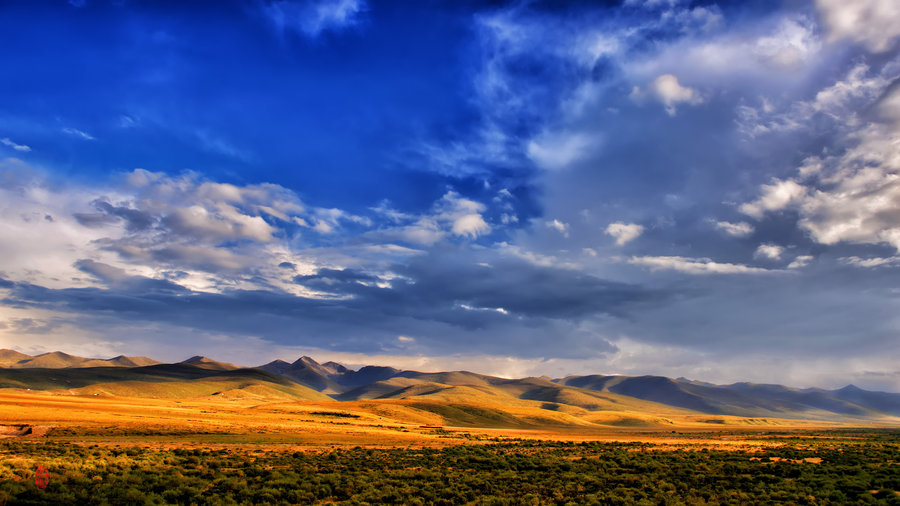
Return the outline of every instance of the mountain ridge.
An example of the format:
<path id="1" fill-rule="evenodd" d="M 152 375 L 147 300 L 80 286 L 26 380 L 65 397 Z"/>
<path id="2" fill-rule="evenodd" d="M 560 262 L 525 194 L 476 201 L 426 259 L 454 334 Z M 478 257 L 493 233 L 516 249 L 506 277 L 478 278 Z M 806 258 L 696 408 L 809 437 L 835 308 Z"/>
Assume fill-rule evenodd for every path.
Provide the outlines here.
<path id="1" fill-rule="evenodd" d="M 456 403 L 509 405 L 543 403 L 544 409 L 595 412 L 631 411 L 693 413 L 723 416 L 788 418 L 829 421 L 849 419 L 862 420 L 900 420 L 900 394 L 867 390 L 851 385 L 833 390 L 818 388 L 796 388 L 773 384 L 740 382 L 724 385 L 663 376 L 575 375 L 559 378 L 540 377 L 503 378 L 466 371 L 423 372 L 383 366 L 365 366 L 355 370 L 335 362 L 320 363 L 305 355 L 290 363 L 280 359 L 255 367 L 243 367 L 198 355 L 174 364 L 166 364 L 144 357 L 119 356 L 109 359 L 92 359 L 54 352 L 31 356 L 12 350 L 0 350 L 0 388 L 27 388 L 44 389 L 73 387 L 112 392 L 129 390 L 117 387 L 115 383 L 154 382 L 225 382 L 239 390 L 252 384 L 255 391 L 301 399 L 331 399 L 339 401 L 398 400 Z M 52 371 L 67 371 L 68 384 L 44 381 L 43 376 L 59 375 Z M 194 388 L 178 383 L 182 392 L 206 392 L 209 388 Z M 31 370 L 30 374 L 13 372 Z"/>

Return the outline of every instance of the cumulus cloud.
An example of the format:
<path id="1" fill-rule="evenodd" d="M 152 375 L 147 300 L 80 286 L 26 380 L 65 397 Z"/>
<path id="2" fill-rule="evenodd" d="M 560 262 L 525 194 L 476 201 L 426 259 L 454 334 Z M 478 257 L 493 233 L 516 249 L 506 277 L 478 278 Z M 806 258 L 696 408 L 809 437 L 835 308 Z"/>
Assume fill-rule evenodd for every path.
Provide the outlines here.
<path id="1" fill-rule="evenodd" d="M 27 145 L 18 144 L 8 138 L 0 138 L 0 143 L 13 149 L 17 151 L 26 152 L 31 152 L 31 147 Z"/>
<path id="2" fill-rule="evenodd" d="M 639 237 L 644 232 L 644 226 L 637 224 L 628 224 L 621 222 L 615 222 L 608 225 L 605 231 L 606 234 L 615 238 L 615 242 L 617 246 L 623 246 L 629 242 Z"/>
<path id="3" fill-rule="evenodd" d="M 21 178 L 29 169 L 17 166 L 14 173 L 21 181 L 14 184 L 10 178 L 0 192 L 0 251 L 5 257 L 4 272 L 13 279 L 46 285 L 90 286 L 113 279 L 90 266 L 102 264 L 134 276 L 169 280 L 194 290 L 215 291 L 240 287 L 274 289 L 297 293 L 299 289 L 277 266 L 286 261 L 302 271 L 310 269 L 315 257 L 302 255 L 295 240 L 299 234 L 298 222 L 329 223 L 335 226 L 369 227 L 369 220 L 337 210 L 305 206 L 293 192 L 274 184 L 235 185 L 210 181 L 192 173 L 173 176 L 139 169 L 122 176 L 119 183 L 97 188 L 81 187 L 56 188 L 38 177 Z M 375 257 L 393 258 L 397 253 L 388 250 L 371 253 Z M 343 257 L 332 255 L 331 262 Z"/>
<path id="4" fill-rule="evenodd" d="M 652 270 L 673 270 L 690 274 L 752 274 L 771 273 L 771 270 L 738 264 L 716 262 L 708 258 L 690 258 L 678 256 L 638 256 L 629 258 L 629 263 L 648 267 Z"/>
<path id="5" fill-rule="evenodd" d="M 228 240 L 245 239 L 267 242 L 272 241 L 275 228 L 271 226 L 260 216 L 249 216 L 240 212 L 236 207 L 220 204 L 211 210 L 199 204 L 173 210 L 163 218 L 162 222 L 171 232 L 183 236 L 195 237 L 215 243 Z"/>
<path id="6" fill-rule="evenodd" d="M 775 179 L 771 184 L 762 186 L 761 191 L 762 195 L 752 202 L 743 204 L 738 208 L 741 212 L 755 218 L 761 218 L 767 211 L 776 211 L 784 209 L 790 205 L 801 200 L 806 195 L 807 189 L 803 186 L 792 180 L 779 180 Z"/>
<path id="7" fill-rule="evenodd" d="M 829 38 L 833 41 L 843 39 L 850 39 L 864 45 L 872 52 L 885 52 L 891 48 L 895 39 L 900 33 L 900 4 L 893 0 L 817 0 L 816 4 L 829 30 Z"/>
<path id="8" fill-rule="evenodd" d="M 262 11 L 279 31 L 292 30 L 310 38 L 316 38 L 326 31 L 339 31 L 358 24 L 361 16 L 366 10 L 367 6 L 365 0 L 310 0 L 306 1 L 284 0 L 275 0 L 262 3 Z"/>
<path id="9" fill-rule="evenodd" d="M 483 204 L 463 197 L 457 193 L 452 191 L 445 194 L 436 204 L 436 219 L 450 224 L 451 231 L 454 235 L 473 238 L 489 233 L 491 228 L 481 215 L 487 207 Z"/>
<path id="10" fill-rule="evenodd" d="M 451 237 L 474 239 L 491 233 L 492 228 L 483 215 L 488 210 L 485 204 L 465 197 L 453 190 L 447 192 L 433 204 L 430 210 L 421 214 L 400 213 L 386 206 L 380 206 L 374 210 L 389 220 L 388 224 L 369 233 L 365 236 L 373 240 L 396 241 L 422 246 L 430 246 Z"/>
<path id="11" fill-rule="evenodd" d="M 490 226 L 484 220 L 482 216 L 476 213 L 464 215 L 454 219 L 452 226 L 452 233 L 458 236 L 466 236 L 471 238 L 475 238 L 490 231 Z"/>
<path id="12" fill-rule="evenodd" d="M 735 223 L 724 221 L 715 221 L 714 223 L 716 228 L 730 236 L 735 237 L 746 237 L 752 234 L 755 230 L 753 226 L 746 222 L 739 222 Z"/>
<path id="13" fill-rule="evenodd" d="M 754 257 L 759 258 L 765 258 L 771 260 L 780 260 L 784 251 L 783 247 L 773 244 L 760 244 L 754 253 Z"/>
<path id="14" fill-rule="evenodd" d="M 836 115 L 847 107 L 858 107 L 858 101 L 847 101 L 843 97 L 867 98 L 871 113 L 867 123 L 851 121 L 838 131 L 844 148 L 836 153 L 808 159 L 797 169 L 797 179 L 776 180 L 761 187 L 761 197 L 740 206 L 742 212 L 757 219 L 769 211 L 793 208 L 800 214 L 799 226 L 808 232 L 812 239 L 822 244 L 853 243 L 888 244 L 900 251 L 900 220 L 897 215 L 900 204 L 900 191 L 897 182 L 900 177 L 900 157 L 896 139 L 900 132 L 900 87 L 889 88 L 890 79 L 886 76 L 900 71 L 889 64 L 886 70 L 873 77 L 863 77 L 864 69 L 856 68 L 843 80 L 817 94 L 816 103 L 827 103 Z M 861 94 L 854 92 L 862 88 L 867 90 Z"/>
<path id="15" fill-rule="evenodd" d="M 658 76 L 648 85 L 646 91 L 637 86 L 634 87 L 630 95 L 632 99 L 640 101 L 648 94 L 653 98 L 663 104 L 667 113 L 671 116 L 675 116 L 677 112 L 677 105 L 682 104 L 696 105 L 703 102 L 703 99 L 696 89 L 681 85 L 677 77 L 672 74 L 664 74 Z"/>
<path id="16" fill-rule="evenodd" d="M 667 112 L 670 116 L 676 115 L 676 105 L 683 103 L 694 105 L 701 103 L 702 99 L 697 91 L 687 86 L 682 86 L 675 75 L 669 74 L 665 74 L 657 77 L 650 86 L 650 90 L 659 101 L 664 104 Z"/>

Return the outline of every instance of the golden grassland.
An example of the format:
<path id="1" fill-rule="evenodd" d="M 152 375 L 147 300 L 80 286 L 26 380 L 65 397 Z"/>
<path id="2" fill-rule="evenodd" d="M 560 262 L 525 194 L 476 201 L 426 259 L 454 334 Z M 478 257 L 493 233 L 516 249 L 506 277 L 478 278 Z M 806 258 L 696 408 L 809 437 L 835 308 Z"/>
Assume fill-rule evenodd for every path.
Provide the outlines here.
<path id="1" fill-rule="evenodd" d="M 613 409 L 591 411 L 571 405 L 549 405 L 545 402 L 521 400 L 485 403 L 483 397 L 415 398 L 350 401 L 318 400 L 289 400 L 242 391 L 241 395 L 210 395 L 182 398 L 162 398 L 127 396 L 75 395 L 68 391 L 31 391 L 19 389 L 0 389 L 0 423 L 9 426 L 27 425 L 36 427 L 35 434 L 43 434 L 42 428 L 52 428 L 46 435 L 33 437 L 94 444 L 135 444 L 164 446 L 193 445 L 215 446 L 248 445 L 294 449 L 313 449 L 339 447 L 438 447 L 487 441 L 522 440 L 650 442 L 662 448 L 692 446 L 752 449 L 755 445 L 772 444 L 774 437 L 760 437 L 774 432 L 785 434 L 851 427 L 847 423 L 709 415 L 638 401 Z"/>
<path id="2" fill-rule="evenodd" d="M 604 393 L 586 398 L 558 398 L 594 408 L 516 397 L 516 392 L 415 384 L 408 398 L 337 401 L 310 394 L 308 399 L 285 397 L 283 391 L 254 384 L 207 393 L 209 385 L 148 385 L 142 397 L 140 384 L 125 384 L 115 388 L 135 395 L 111 395 L 109 391 L 0 389 L 0 504 L 437 504 L 793 504 L 900 503 L 900 474 L 896 456 L 900 431 L 885 424 L 859 429 L 861 424 L 709 415 Z M 45 489 L 36 483 L 40 469 L 49 477 Z"/>

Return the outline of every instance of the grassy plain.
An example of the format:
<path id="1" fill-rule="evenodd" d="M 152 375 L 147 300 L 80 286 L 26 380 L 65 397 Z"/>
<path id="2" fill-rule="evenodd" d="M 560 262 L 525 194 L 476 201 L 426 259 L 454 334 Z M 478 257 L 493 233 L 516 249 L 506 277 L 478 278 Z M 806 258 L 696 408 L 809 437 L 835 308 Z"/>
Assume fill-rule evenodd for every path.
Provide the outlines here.
<path id="1" fill-rule="evenodd" d="M 841 423 L 706 415 L 674 408 L 646 412 L 641 405 L 623 404 L 624 410 L 585 410 L 538 401 L 484 403 L 482 398 L 423 398 L 350 401 L 314 400 L 290 401 L 250 389 L 232 393 L 176 398 L 95 395 L 83 392 L 0 389 L 0 422 L 10 429 L 0 436 L 0 503 L 216 504 L 379 503 L 441 504 L 737 504 L 777 502 L 799 504 L 900 503 L 900 430 L 879 427 L 853 428 Z M 50 484 L 44 491 L 33 485 L 34 473 L 39 464 L 49 468 Z M 31 435 L 11 435 L 24 426 L 31 427 Z"/>

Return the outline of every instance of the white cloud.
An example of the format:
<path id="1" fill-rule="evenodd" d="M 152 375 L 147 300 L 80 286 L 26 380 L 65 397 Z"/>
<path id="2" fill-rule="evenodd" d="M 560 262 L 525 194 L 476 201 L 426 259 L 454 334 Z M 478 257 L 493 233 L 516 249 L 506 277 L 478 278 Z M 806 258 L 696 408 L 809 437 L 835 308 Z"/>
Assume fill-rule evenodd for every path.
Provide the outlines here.
<path id="1" fill-rule="evenodd" d="M 425 216 L 408 225 L 392 229 L 390 236 L 395 236 L 399 239 L 405 242 L 429 246 L 443 239 L 446 235 L 436 220 L 431 217 Z"/>
<path id="2" fill-rule="evenodd" d="M 866 46 L 870 51 L 879 53 L 887 51 L 891 48 L 895 38 L 900 34 L 900 4 L 895 0 L 816 0 L 816 4 L 828 28 L 830 40 L 850 39 Z"/>
<path id="3" fill-rule="evenodd" d="M 875 73 L 865 64 L 856 64 L 843 78 L 817 92 L 812 100 L 794 103 L 785 111 L 773 111 L 765 117 L 756 110 L 753 114 L 765 120 L 748 123 L 749 129 L 758 132 L 798 130 L 808 128 L 808 123 L 827 121 L 834 140 L 829 148 L 802 161 L 794 178 L 775 180 L 770 184 L 762 186 L 760 198 L 739 206 L 742 212 L 759 220 L 766 212 L 792 208 L 799 214 L 799 227 L 807 231 L 812 239 L 822 244 L 850 243 L 871 244 L 889 244 L 900 251 L 900 120 L 900 89 L 892 85 L 900 75 L 900 60 L 894 59 L 886 63 Z"/>
<path id="4" fill-rule="evenodd" d="M 342 262 L 359 261 L 335 251 L 307 251 L 286 232 L 297 223 L 336 221 L 363 222 L 367 220 L 333 209 L 307 208 L 292 191 L 273 184 L 240 186 L 204 180 L 190 173 L 175 177 L 139 169 L 121 177 L 121 185 L 112 184 L 99 187 L 57 187 L 28 172 L 32 170 L 21 161 L 7 160 L 0 162 L 0 179 L 5 183 L 0 190 L 0 257 L 4 258 L 3 275 L 6 279 L 29 282 L 52 288 L 93 286 L 113 277 L 95 278 L 85 272 L 119 272 L 123 275 L 165 279 L 196 291 L 216 292 L 225 289 L 280 289 L 303 297 L 316 295 L 291 281 L 292 275 L 314 272 L 318 264 L 340 268 Z M 372 250 L 366 252 L 366 259 L 394 258 L 396 250 Z M 293 266 L 290 274 L 278 265 L 285 263 Z"/>
<path id="5" fill-rule="evenodd" d="M 527 156 L 541 168 L 551 170 L 557 170 L 565 168 L 585 155 L 587 150 L 598 142 L 598 138 L 591 138 L 583 133 L 562 133 L 558 134 L 544 134 L 530 141 L 527 146 Z"/>
<path id="6" fill-rule="evenodd" d="M 754 43 L 753 52 L 763 61 L 784 69 L 795 69 L 807 61 L 819 50 L 821 45 L 815 31 L 815 24 L 806 18 L 789 19 L 782 20 L 772 33 L 758 38 Z"/>
<path id="7" fill-rule="evenodd" d="M 800 255 L 795 258 L 787 267 L 789 269 L 796 269 L 804 267 L 814 260 L 814 257 L 809 255 Z"/>
<path id="8" fill-rule="evenodd" d="M 464 197 L 453 191 L 449 191 L 436 201 L 429 212 L 421 215 L 399 213 L 383 206 L 378 207 L 375 211 L 391 220 L 391 226 L 371 232 L 366 236 L 373 239 L 394 240 L 426 246 L 432 245 L 451 235 L 473 239 L 490 233 L 492 229 L 482 215 L 487 209 L 484 204 Z"/>
<path id="9" fill-rule="evenodd" d="M 808 181 L 803 185 L 794 180 L 776 180 L 772 185 L 763 185 L 760 199 L 740 206 L 741 211 L 758 219 L 767 211 L 792 207 L 798 210 L 800 217 L 799 226 L 809 232 L 812 239 L 823 244 L 850 243 L 889 244 L 900 250 L 900 140 L 900 89 L 896 88 L 880 96 L 875 95 L 878 87 L 873 83 L 864 94 L 873 102 L 868 107 L 878 119 L 856 127 L 852 124 L 841 140 L 844 145 L 850 146 L 842 152 L 805 160 L 798 170 L 800 177 Z M 864 80 L 856 69 L 846 81 L 835 85 L 818 94 L 817 102 L 833 103 L 835 115 L 843 110 L 845 101 L 839 98 L 855 94 L 848 90 L 860 88 L 852 83 L 877 81 L 884 88 L 888 87 L 889 80 L 883 76 Z"/>
<path id="10" fill-rule="evenodd" d="M 70 135 L 81 138 L 82 139 L 91 141 L 95 140 L 95 137 L 81 130 L 67 127 L 62 129 L 63 132 Z"/>
<path id="11" fill-rule="evenodd" d="M 538 253 L 523 248 L 517 245 L 512 245 L 505 242 L 495 244 L 496 250 L 502 254 L 516 257 L 536 266 L 570 269 L 578 270 L 584 267 L 576 263 L 565 261 L 555 256 Z"/>
<path id="12" fill-rule="evenodd" d="M 817 92 L 811 100 L 793 102 L 786 110 L 778 110 L 767 100 L 763 98 L 761 107 L 756 108 L 744 105 L 737 107 L 739 129 L 746 135 L 751 138 L 770 133 L 790 132 L 807 129 L 813 120 L 822 118 L 828 121 L 838 130 L 858 128 L 862 122 L 857 111 L 864 111 L 883 94 L 885 90 L 898 75 L 897 65 L 891 64 L 885 66 L 880 73 L 871 74 L 870 69 L 866 64 L 860 63 L 849 69 L 844 78 Z M 814 168 L 815 157 L 808 159 L 811 164 L 810 169 Z"/>
<path id="13" fill-rule="evenodd" d="M 754 227 L 748 223 L 744 222 L 733 223 L 724 221 L 716 221 L 714 222 L 716 229 L 720 230 L 733 237 L 747 237 L 755 231 Z"/>
<path id="14" fill-rule="evenodd" d="M 329 30 L 335 31 L 344 29 L 357 24 L 360 20 L 360 16 L 366 9 L 366 2 L 362 0 L 314 0 L 303 2 L 288 0 L 277 0 L 263 6 L 263 12 L 280 32 L 288 29 L 296 31 L 310 38 L 316 38 L 322 33 Z"/>
<path id="15" fill-rule="evenodd" d="M 0 143 L 13 149 L 17 151 L 26 152 L 30 152 L 32 147 L 25 145 L 21 145 L 14 142 L 8 138 L 0 139 Z"/>
<path id="16" fill-rule="evenodd" d="M 684 37 L 659 46 L 659 50 L 644 57 L 622 60 L 623 69 L 631 82 L 647 82 L 661 75 L 676 75 L 680 80 L 715 89 L 728 88 L 759 92 L 768 89 L 781 93 L 784 85 L 805 79 L 806 71 L 811 70 L 820 62 L 821 48 L 816 23 L 806 16 L 788 15 L 784 16 L 767 16 L 748 22 L 729 25 L 729 29 L 716 31 L 698 36 L 699 29 L 688 30 Z M 685 16 L 675 16 L 671 19 L 685 18 Z"/>
<path id="17" fill-rule="evenodd" d="M 775 179 L 771 185 L 763 185 L 761 188 L 762 195 L 756 200 L 742 205 L 739 208 L 741 212 L 757 219 L 761 218 L 766 212 L 782 210 L 790 205 L 799 201 L 806 195 L 807 189 L 803 186 L 792 180 L 779 180 Z"/>
<path id="18" fill-rule="evenodd" d="M 471 238 L 475 238 L 479 236 L 490 232 L 491 228 L 485 221 L 480 214 L 472 213 L 455 218 L 452 225 L 452 233 L 458 236 L 465 236 Z"/>
<path id="19" fill-rule="evenodd" d="M 629 263 L 648 267 L 652 270 L 673 270 L 690 274 L 751 274 L 770 273 L 775 271 L 738 264 L 715 262 L 708 258 L 690 258 L 678 256 L 643 256 L 641 257 L 630 257 Z"/>
<path id="20" fill-rule="evenodd" d="M 310 227 L 318 233 L 327 235 L 335 233 L 347 224 L 355 224 L 367 227 L 372 226 L 372 221 L 370 218 L 351 214 L 336 208 L 314 208 L 309 210 L 307 220 L 295 221 L 302 226 Z"/>
<path id="21" fill-rule="evenodd" d="M 548 228 L 554 229 L 556 230 L 565 237 L 569 237 L 569 225 L 557 219 L 545 222 L 545 226 Z"/>
<path id="22" fill-rule="evenodd" d="M 676 106 L 683 103 L 695 105 L 703 102 L 702 98 L 697 91 L 689 87 L 683 86 L 679 83 L 678 78 L 672 74 L 664 74 L 659 76 L 653 81 L 649 87 L 651 92 L 665 107 L 667 113 L 671 116 L 676 115 Z"/>
<path id="23" fill-rule="evenodd" d="M 483 204 L 463 197 L 456 192 L 450 191 L 443 196 L 436 204 L 436 219 L 441 222 L 448 223 L 454 235 L 474 238 L 491 232 L 491 227 L 484 219 L 481 214 L 486 208 Z"/>
<path id="24" fill-rule="evenodd" d="M 72 265 L 80 258 L 103 258 L 96 251 L 96 242 L 110 236 L 110 232 L 83 226 L 72 217 L 72 210 L 81 208 L 97 196 L 81 189 L 69 188 L 64 191 L 51 190 L 48 183 L 35 175 L 29 173 L 31 169 L 20 160 L 9 159 L 0 161 L 0 179 L 5 183 L 0 186 L 0 256 L 3 260 L 2 269 L 6 278 L 16 281 L 25 281 L 53 288 L 80 287 L 92 285 L 92 281 L 84 278 Z"/>
<path id="25" fill-rule="evenodd" d="M 784 248 L 780 246 L 772 244 L 761 244 L 754 253 L 754 257 L 759 258 L 766 258 L 772 260 L 779 260 L 784 252 Z"/>
<path id="26" fill-rule="evenodd" d="M 164 218 L 167 225 L 180 234 L 184 234 L 199 238 L 207 238 L 212 241 L 247 239 L 263 242 L 272 241 L 275 229 L 259 216 L 247 216 L 234 207 L 226 204 L 219 204 L 210 209 L 199 204 L 173 210 Z"/>
<path id="27" fill-rule="evenodd" d="M 635 239 L 643 233 L 644 227 L 637 224 L 628 224 L 621 222 L 613 222 L 606 228 L 605 233 L 615 238 L 615 242 L 617 246 L 622 246 Z"/>

